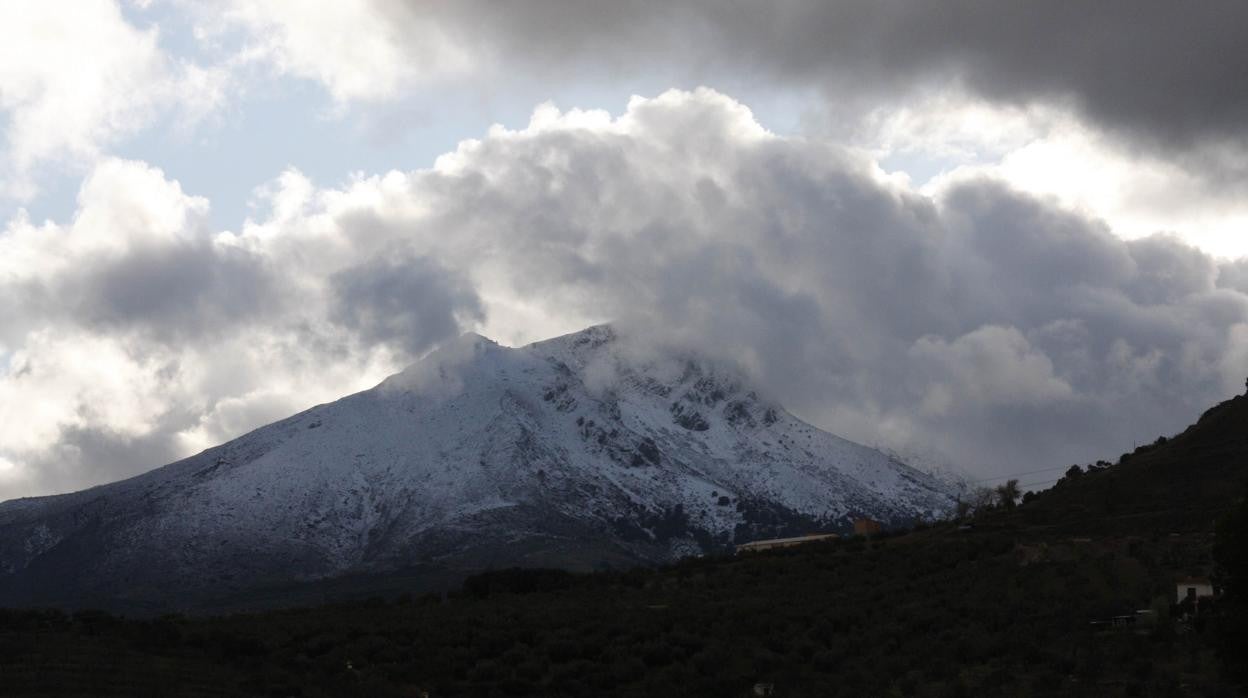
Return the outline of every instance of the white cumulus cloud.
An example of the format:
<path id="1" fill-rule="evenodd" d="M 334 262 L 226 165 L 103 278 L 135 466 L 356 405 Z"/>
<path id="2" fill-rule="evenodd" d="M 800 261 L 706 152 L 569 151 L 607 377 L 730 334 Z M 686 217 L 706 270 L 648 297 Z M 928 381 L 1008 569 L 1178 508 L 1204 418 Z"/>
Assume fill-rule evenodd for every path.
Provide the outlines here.
<path id="1" fill-rule="evenodd" d="M 194 122 L 222 104 L 227 78 L 224 72 L 173 59 L 160 48 L 158 28 L 140 29 L 127 21 L 115 0 L 83 0 L 69 4 L 19 1 L 0 4 L 0 122 L 3 126 L 0 155 L 0 195 L 26 200 L 38 192 L 40 168 L 50 164 L 82 171 L 120 138 L 138 132 L 162 113 L 176 113 L 186 122 Z"/>

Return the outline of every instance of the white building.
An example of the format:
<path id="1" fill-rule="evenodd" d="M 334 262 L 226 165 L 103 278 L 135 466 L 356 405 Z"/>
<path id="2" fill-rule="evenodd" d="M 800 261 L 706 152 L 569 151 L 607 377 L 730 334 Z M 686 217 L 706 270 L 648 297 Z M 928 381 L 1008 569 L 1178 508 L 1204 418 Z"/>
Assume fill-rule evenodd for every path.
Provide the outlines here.
<path id="1" fill-rule="evenodd" d="M 1176 584 L 1176 603 L 1182 603 L 1189 598 L 1193 603 L 1197 603 L 1201 598 L 1211 598 L 1215 595 L 1210 579 L 1201 577 L 1186 577 L 1178 580 Z"/>
<path id="2" fill-rule="evenodd" d="M 737 554 L 744 552 L 754 552 L 770 549 L 788 547 L 823 540 L 834 540 L 840 537 L 836 534 L 811 534 L 803 536 L 790 538 L 761 540 L 736 545 Z"/>

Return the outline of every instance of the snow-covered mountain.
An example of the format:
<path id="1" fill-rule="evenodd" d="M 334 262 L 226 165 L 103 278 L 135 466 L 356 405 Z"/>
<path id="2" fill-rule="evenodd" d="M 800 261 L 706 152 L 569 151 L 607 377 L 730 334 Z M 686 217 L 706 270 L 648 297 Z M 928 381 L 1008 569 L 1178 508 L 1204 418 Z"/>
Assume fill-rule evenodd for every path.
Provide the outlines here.
<path id="1" fill-rule="evenodd" d="M 0 604 L 57 603 L 143 608 L 188 607 L 326 579 L 410 571 L 414 579 L 447 580 L 481 569 L 519 565 L 588 568 L 666 561 L 754 538 L 848 527 L 856 515 L 895 523 L 940 514 L 953 503 L 949 487 L 880 453 L 814 428 L 752 391 L 736 372 L 688 354 L 637 353 L 607 325 L 519 348 L 506 348 L 478 335 L 464 335 L 372 389 L 306 411 L 189 458 L 134 478 L 72 494 L 0 503 Z"/>

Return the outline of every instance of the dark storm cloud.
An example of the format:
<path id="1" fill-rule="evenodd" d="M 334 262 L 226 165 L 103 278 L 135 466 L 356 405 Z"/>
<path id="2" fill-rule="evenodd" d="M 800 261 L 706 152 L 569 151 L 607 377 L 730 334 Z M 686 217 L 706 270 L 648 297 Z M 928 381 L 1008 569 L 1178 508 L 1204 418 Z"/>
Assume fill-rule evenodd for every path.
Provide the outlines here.
<path id="1" fill-rule="evenodd" d="M 73 491 L 89 485 L 102 484 L 130 477 L 153 467 L 175 461 L 184 456 L 181 446 L 177 443 L 176 434 L 179 429 L 189 426 L 189 422 L 172 421 L 142 436 L 128 436 L 100 428 L 75 426 L 64 429 L 56 443 L 50 444 L 45 452 L 28 464 L 29 478 L 21 484 L 24 490 L 43 493 Z"/>
<path id="2" fill-rule="evenodd" d="M 1237 260 L 1225 262 L 1221 264 L 1218 272 L 1217 283 L 1219 287 L 1235 290 L 1248 295 L 1248 257 Z"/>
<path id="3" fill-rule="evenodd" d="M 278 316 L 289 290 L 280 277 L 261 257 L 243 250 L 214 246 L 206 240 L 174 240 L 162 244 L 138 246 L 121 254 L 97 255 L 52 273 L 14 283 L 0 283 L 0 308 L 5 310 L 6 321 L 0 329 L 0 339 L 19 336 L 26 330 L 55 320 L 102 333 L 135 332 L 152 341 L 166 345 L 207 340 L 215 336 L 235 333 L 248 325 Z"/>
<path id="4" fill-rule="evenodd" d="M 353 330 L 366 344 L 390 343 L 410 358 L 419 356 L 436 344 L 457 335 L 464 324 L 483 320 L 483 309 L 474 289 L 464 278 L 450 272 L 431 259 L 401 254 L 377 257 L 334 274 L 329 283 L 332 300 L 331 317 L 338 323 Z"/>
<path id="5" fill-rule="evenodd" d="M 1101 125 L 1152 147 L 1199 156 L 1244 175 L 1242 162 L 1209 150 L 1231 141 L 1242 149 L 1248 128 L 1248 47 L 1242 28 L 1248 25 L 1248 4 L 1236 0 L 1184 3 L 1155 0 L 1107 0 L 1097 3 L 879 0 L 872 2 L 790 0 L 768 3 L 726 3 L 709 0 L 567 3 L 550 0 L 502 4 L 478 1 L 447 3 L 405 2 L 406 13 L 423 18 L 434 16 L 462 42 L 504 62 L 565 75 L 604 68 L 611 74 L 648 71 L 717 84 L 728 78 L 824 88 L 836 107 L 855 102 L 877 107 L 881 99 L 932 86 L 957 85 L 992 100 L 1010 104 L 1052 101 L 1071 104 Z"/>
<path id="6" fill-rule="evenodd" d="M 205 242 L 180 242 L 164 247 L 139 250 L 83 271 L 82 275 L 72 279 L 61 292 L 69 296 L 68 304 L 84 325 L 105 328 L 139 328 L 164 341 L 201 338 L 224 331 L 235 332 L 243 325 L 272 313 L 280 303 L 281 286 L 276 276 L 260 257 L 238 249 L 216 248 Z"/>

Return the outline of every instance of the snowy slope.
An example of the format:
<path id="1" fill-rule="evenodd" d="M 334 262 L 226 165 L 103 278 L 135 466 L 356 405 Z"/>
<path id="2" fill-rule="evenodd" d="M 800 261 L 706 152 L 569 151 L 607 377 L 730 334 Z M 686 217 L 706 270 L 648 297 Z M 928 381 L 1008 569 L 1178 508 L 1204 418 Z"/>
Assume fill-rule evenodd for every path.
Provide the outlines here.
<path id="1" fill-rule="evenodd" d="M 948 487 L 876 451 L 816 429 L 752 392 L 734 372 L 691 356 L 636 354 L 605 325 L 521 348 L 505 348 L 475 334 L 462 337 L 372 389 L 302 413 L 190 458 L 125 481 L 73 494 L 0 503 L 0 604 L 89 599 L 101 604 L 178 605 L 263 587 L 413 567 L 458 572 L 520 564 L 582 568 L 663 561 L 759 537 L 847 527 L 856 514 L 894 522 L 939 514 L 952 504 Z"/>

